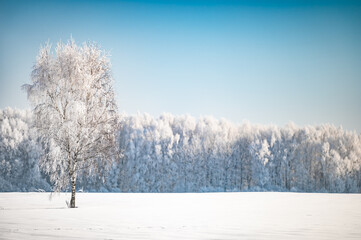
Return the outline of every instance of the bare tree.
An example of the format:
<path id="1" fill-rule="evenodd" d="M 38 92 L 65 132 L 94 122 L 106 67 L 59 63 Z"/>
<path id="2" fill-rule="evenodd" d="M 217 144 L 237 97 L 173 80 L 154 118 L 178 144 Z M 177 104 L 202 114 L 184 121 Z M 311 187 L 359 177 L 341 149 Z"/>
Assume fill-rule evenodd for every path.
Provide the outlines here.
<path id="1" fill-rule="evenodd" d="M 98 48 L 96 44 L 90 43 L 85 43 L 81 46 L 77 46 L 72 38 L 66 44 L 58 43 L 54 54 L 51 50 L 51 46 L 47 44 L 41 48 L 31 75 L 32 83 L 22 86 L 28 92 L 28 97 L 34 107 L 35 126 L 43 141 L 44 154 L 40 162 L 41 168 L 50 176 L 50 180 L 54 183 L 54 191 L 61 191 L 71 186 L 71 196 L 70 207 L 75 208 L 75 195 L 77 175 L 84 170 L 93 173 L 104 168 L 117 151 L 116 147 L 117 109 L 115 102 L 109 60 L 106 54 Z"/>

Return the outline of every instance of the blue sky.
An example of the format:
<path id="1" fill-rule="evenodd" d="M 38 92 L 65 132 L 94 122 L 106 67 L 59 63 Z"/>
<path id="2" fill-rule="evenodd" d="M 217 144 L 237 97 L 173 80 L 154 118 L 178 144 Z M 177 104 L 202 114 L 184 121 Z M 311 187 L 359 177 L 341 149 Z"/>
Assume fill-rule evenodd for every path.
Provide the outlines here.
<path id="1" fill-rule="evenodd" d="M 116 93 L 119 110 L 129 113 L 146 112 L 156 116 L 164 112 L 176 114 L 189 114 L 196 116 L 212 115 L 217 118 L 223 117 L 235 123 L 241 122 L 246 119 L 253 123 L 284 125 L 291 120 L 299 125 L 329 123 L 351 130 L 361 131 L 361 1 L 74 1 L 0 1 L 0 108 L 8 107 L 29 108 L 25 93 L 20 88 L 22 84 L 30 82 L 30 73 L 40 46 L 48 40 L 55 45 L 59 40 L 66 41 L 71 36 L 79 43 L 89 40 L 99 43 L 103 49 L 110 51 Z"/>

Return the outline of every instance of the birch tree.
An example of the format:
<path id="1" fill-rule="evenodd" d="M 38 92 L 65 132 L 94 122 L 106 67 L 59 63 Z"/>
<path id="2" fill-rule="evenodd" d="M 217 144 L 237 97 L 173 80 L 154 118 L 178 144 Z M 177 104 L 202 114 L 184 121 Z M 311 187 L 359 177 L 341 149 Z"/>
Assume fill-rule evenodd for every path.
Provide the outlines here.
<path id="1" fill-rule="evenodd" d="M 40 161 L 40 168 L 49 175 L 54 185 L 54 191 L 66 190 L 71 185 L 71 196 L 70 207 L 75 208 L 75 196 L 77 177 L 79 173 L 85 170 L 91 173 L 97 172 L 102 169 L 106 169 L 107 164 L 117 152 L 116 146 L 117 110 L 115 101 L 109 60 L 106 54 L 94 43 L 85 43 L 78 47 L 72 38 L 66 43 L 58 43 L 53 54 L 51 45 L 47 44 L 41 48 L 31 75 L 32 84 L 26 84 L 22 87 L 27 91 L 29 99 L 33 106 L 35 127 L 40 135 L 43 143 L 44 154 Z"/>

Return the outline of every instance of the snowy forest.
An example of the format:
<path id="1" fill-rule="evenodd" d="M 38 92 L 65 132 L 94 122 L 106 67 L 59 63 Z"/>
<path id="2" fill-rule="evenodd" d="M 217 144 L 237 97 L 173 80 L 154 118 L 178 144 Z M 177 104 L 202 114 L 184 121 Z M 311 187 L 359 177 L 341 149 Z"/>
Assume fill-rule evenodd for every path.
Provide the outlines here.
<path id="1" fill-rule="evenodd" d="M 224 119 L 219 120 L 211 117 L 203 117 L 198 119 L 188 115 L 178 116 L 163 114 L 158 118 L 145 114 L 131 115 L 119 114 L 119 129 L 115 129 L 122 154 L 112 160 L 104 176 L 94 172 L 84 171 L 78 178 L 78 189 L 83 191 L 118 192 L 174 192 L 247 191 L 287 191 L 310 192 L 361 192 L 361 134 L 330 125 L 297 127 L 293 122 L 283 127 L 258 125 L 247 122 L 240 124 L 234 124 Z M 39 159 L 42 154 L 41 141 L 33 127 L 34 120 L 31 111 L 8 108 L 0 110 L 0 191 L 52 191 L 52 186 L 48 175 L 40 170 Z"/>

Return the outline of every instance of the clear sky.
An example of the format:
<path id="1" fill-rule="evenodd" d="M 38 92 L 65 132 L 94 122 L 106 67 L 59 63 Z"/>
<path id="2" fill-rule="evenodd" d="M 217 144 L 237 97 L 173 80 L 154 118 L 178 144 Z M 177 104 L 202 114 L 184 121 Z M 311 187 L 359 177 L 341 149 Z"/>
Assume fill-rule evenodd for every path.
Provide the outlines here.
<path id="1" fill-rule="evenodd" d="M 103 49 L 110 51 L 117 100 L 120 111 L 129 113 L 146 112 L 156 116 L 164 112 L 176 114 L 189 114 L 196 116 L 212 115 L 217 118 L 223 117 L 236 123 L 246 119 L 253 123 L 284 125 L 291 120 L 299 125 L 329 123 L 361 133 L 361 1 L 159 1 L 0 1 L 0 108 L 9 107 L 29 108 L 25 93 L 21 91 L 21 85 L 30 82 L 30 73 L 40 46 L 48 40 L 55 45 L 59 40 L 66 41 L 72 35 L 77 44 L 89 40 L 99 43 Z"/>

